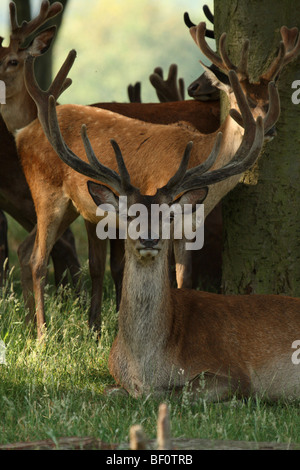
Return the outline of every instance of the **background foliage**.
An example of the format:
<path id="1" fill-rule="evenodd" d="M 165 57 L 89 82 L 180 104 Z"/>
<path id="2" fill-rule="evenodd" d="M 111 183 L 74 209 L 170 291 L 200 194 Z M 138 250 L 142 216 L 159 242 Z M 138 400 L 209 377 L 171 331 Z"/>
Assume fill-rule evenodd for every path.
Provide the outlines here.
<path id="1" fill-rule="evenodd" d="M 70 49 L 76 49 L 78 56 L 71 73 L 74 85 L 60 98 L 62 103 L 70 102 L 84 104 L 103 101 L 128 101 L 127 92 L 127 84 L 142 81 L 142 101 L 157 101 L 156 95 L 148 78 L 156 66 L 162 66 L 166 74 L 170 63 L 177 63 L 179 67 L 179 75 L 185 79 L 186 86 L 204 71 L 198 61 L 202 55 L 191 38 L 183 20 L 183 12 L 188 11 L 195 24 L 204 19 L 201 2 L 190 0 L 132 0 L 87 0 L 69 0 L 64 13 L 64 17 L 54 49 L 54 72 L 59 68 Z M 0 21 L 1 35 L 5 35 L 6 42 L 8 38 L 8 0 L 0 2 Z M 31 9 L 33 15 L 39 10 L 40 0 L 31 0 Z M 213 7 L 213 0 L 205 2 Z"/>

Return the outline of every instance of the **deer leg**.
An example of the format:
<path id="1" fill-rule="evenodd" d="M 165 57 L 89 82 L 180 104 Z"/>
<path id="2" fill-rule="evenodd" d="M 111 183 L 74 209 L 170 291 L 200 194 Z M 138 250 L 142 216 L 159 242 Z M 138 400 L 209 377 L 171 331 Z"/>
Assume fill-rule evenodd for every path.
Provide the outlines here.
<path id="1" fill-rule="evenodd" d="M 174 252 L 176 267 L 176 272 L 177 288 L 192 288 L 192 251 L 185 249 L 185 245 L 186 241 L 185 239 L 180 240 L 178 239 L 174 240 Z"/>
<path id="2" fill-rule="evenodd" d="M 114 281 L 116 292 L 116 307 L 118 312 L 120 304 L 121 299 L 121 295 L 123 275 L 124 267 L 124 256 L 125 252 L 124 245 L 124 240 L 120 240 L 116 239 L 117 240 L 110 240 L 110 263 L 111 273 Z"/>
<path id="3" fill-rule="evenodd" d="M 44 296 L 44 289 L 49 256 L 54 245 L 57 239 L 77 216 L 78 214 L 70 213 L 65 216 L 64 209 L 60 202 L 59 207 L 60 211 L 56 215 L 54 210 L 53 213 L 53 217 L 45 211 L 42 211 L 41 215 L 38 219 L 35 241 L 30 259 L 30 263 L 32 272 L 33 288 L 35 299 L 35 307 L 38 339 L 42 338 L 45 325 Z"/>
<path id="4" fill-rule="evenodd" d="M 44 289 L 48 260 L 50 253 L 55 242 L 77 216 L 77 213 L 71 211 L 67 212 L 68 203 L 61 201 L 52 201 L 51 208 L 54 209 L 50 212 L 44 207 L 38 207 L 37 216 L 37 225 L 21 245 L 18 251 L 22 272 L 22 276 L 23 292 L 26 306 L 29 307 L 29 314 L 26 318 L 27 322 L 32 319 L 35 311 L 37 326 L 37 334 L 39 339 L 42 338 L 45 325 L 44 300 Z M 31 295 L 33 291 L 34 297 Z"/>
<path id="5" fill-rule="evenodd" d="M 5 215 L 1 210 L 0 213 L 0 287 L 2 287 L 4 282 L 5 281 L 8 270 L 8 250 L 7 231 L 8 227 L 7 224 L 7 220 Z"/>
<path id="6" fill-rule="evenodd" d="M 91 305 L 89 315 L 89 327 L 95 329 L 100 335 L 101 327 L 101 312 L 104 276 L 105 272 L 107 244 L 107 240 L 100 240 L 96 234 L 96 225 L 89 222 L 85 221 L 86 228 L 88 236 L 88 247 L 89 267 L 92 285 L 92 290 Z"/>
<path id="7" fill-rule="evenodd" d="M 33 287 L 31 267 L 30 263 L 30 259 L 32 252 L 36 236 L 36 229 L 37 229 L 36 225 L 32 231 L 20 245 L 18 248 L 18 256 L 20 264 L 21 270 L 21 280 L 23 296 L 26 310 L 28 310 L 25 320 L 27 324 L 34 319 L 34 314 L 35 306 L 33 294 Z"/>
<path id="8" fill-rule="evenodd" d="M 73 286 L 77 289 L 79 289 L 79 285 L 80 264 L 77 256 L 75 244 L 75 240 L 72 232 L 69 227 L 64 233 L 60 239 L 56 242 L 52 249 L 51 256 L 53 261 L 55 277 L 55 282 L 57 287 L 61 282 L 64 286 L 66 284 L 67 280 L 65 276 L 65 271 L 68 269 L 70 273 Z"/>

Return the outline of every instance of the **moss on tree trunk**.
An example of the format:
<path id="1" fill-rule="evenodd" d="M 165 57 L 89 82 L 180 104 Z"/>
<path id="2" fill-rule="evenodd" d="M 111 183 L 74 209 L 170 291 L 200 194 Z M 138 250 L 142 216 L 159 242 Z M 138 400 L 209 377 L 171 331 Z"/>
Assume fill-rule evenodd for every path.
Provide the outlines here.
<path id="1" fill-rule="evenodd" d="M 256 168 L 257 184 L 251 185 L 239 184 L 224 200 L 223 206 L 224 228 L 223 275 L 222 284 L 224 293 L 281 293 L 300 297 L 300 105 L 292 104 L 291 97 L 294 90 L 291 87 L 293 81 L 300 78 L 300 58 L 287 65 L 281 74 L 278 86 L 281 103 L 281 115 L 277 125 L 277 135 L 273 140 L 265 145 Z M 250 76 L 253 81 L 265 70 L 277 51 L 280 39 L 280 26 L 285 25 L 289 27 L 297 26 L 300 30 L 300 2 L 293 2 L 289 0 L 226 0 L 228 1 L 215 0 L 215 28 L 217 40 L 222 32 L 227 31 L 227 42 L 229 54 L 234 63 L 238 62 L 241 45 L 246 38 L 250 39 L 249 67 Z"/>

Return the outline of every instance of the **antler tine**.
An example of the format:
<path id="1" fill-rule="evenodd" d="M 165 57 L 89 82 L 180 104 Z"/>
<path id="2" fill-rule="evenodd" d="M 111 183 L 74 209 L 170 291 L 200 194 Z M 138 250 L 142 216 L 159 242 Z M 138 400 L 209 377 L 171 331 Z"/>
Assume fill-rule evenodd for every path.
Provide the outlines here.
<path id="1" fill-rule="evenodd" d="M 49 96 L 48 101 L 49 130 L 50 136 L 49 140 L 53 148 L 62 161 L 76 171 L 86 176 L 94 179 L 108 185 L 119 194 L 122 194 L 123 190 L 122 182 L 120 176 L 113 170 L 101 164 L 99 160 L 96 158 L 86 132 L 86 127 L 84 124 L 81 129 L 81 135 L 87 156 L 90 163 L 89 164 L 78 157 L 68 146 L 65 142 L 62 136 L 58 122 L 56 110 L 56 103 L 53 96 Z"/>
<path id="2" fill-rule="evenodd" d="M 300 37 L 299 32 L 297 27 L 292 28 L 290 29 L 283 25 L 280 30 L 282 38 L 280 45 L 278 54 L 273 61 L 266 72 L 262 75 L 261 75 L 260 79 L 273 80 L 281 71 L 284 66 L 296 58 L 299 53 L 300 49 Z"/>
<path id="3" fill-rule="evenodd" d="M 265 80 L 269 81 L 275 78 L 282 68 L 284 64 L 284 59 L 286 52 L 285 46 L 283 41 L 281 41 L 279 46 L 279 50 L 277 55 L 274 59 L 265 73 L 260 76 L 260 80 Z"/>
<path id="4" fill-rule="evenodd" d="M 237 70 L 237 68 L 230 60 L 225 47 L 227 34 L 225 32 L 220 36 L 219 43 L 219 48 L 221 57 L 223 61 L 223 68 L 226 70 Z M 225 64 L 225 68 L 224 66 Z"/>
<path id="5" fill-rule="evenodd" d="M 48 0 L 43 0 L 42 5 L 41 3 L 40 11 L 37 17 L 28 22 L 23 20 L 21 27 L 18 23 L 17 18 L 16 6 L 14 2 L 11 2 L 9 5 L 10 10 L 11 32 L 11 40 L 18 40 L 20 45 L 29 35 L 35 31 L 48 20 L 52 18 L 62 11 L 63 7 L 61 3 L 56 2 L 51 5 Z"/>
<path id="6" fill-rule="evenodd" d="M 125 164 L 122 154 L 122 153 L 117 142 L 113 139 L 111 139 L 110 142 L 114 150 L 115 154 L 121 181 L 122 190 L 127 194 L 128 194 L 136 190 L 136 188 L 131 184 L 130 180 L 130 176 Z"/>
<path id="7" fill-rule="evenodd" d="M 270 82 L 268 85 L 269 101 L 269 105 L 267 114 L 264 119 L 264 128 L 265 134 L 273 127 L 279 118 L 280 114 L 280 100 L 278 91 L 274 82 Z"/>
<path id="8" fill-rule="evenodd" d="M 213 51 L 207 43 L 205 39 L 206 26 L 205 22 L 201 22 L 198 26 L 192 27 L 190 28 L 190 32 L 194 40 L 201 50 L 206 57 L 215 65 L 222 70 L 223 70 L 227 73 L 227 69 L 222 60 L 217 53 Z"/>
<path id="9" fill-rule="evenodd" d="M 191 179 L 184 179 L 181 185 L 177 189 L 177 194 L 180 194 L 189 190 L 197 189 L 214 184 L 235 175 L 243 173 L 252 166 L 258 157 L 262 147 L 264 138 L 263 119 L 259 116 L 256 122 L 256 130 L 254 140 L 250 150 L 242 143 L 237 152 L 231 161 L 223 167 L 201 175 L 202 176 L 195 176 Z M 239 154 L 239 158 L 237 158 L 237 154 Z"/>
<path id="10" fill-rule="evenodd" d="M 188 12 L 185 12 L 184 15 L 184 21 L 187 27 L 189 28 L 197 26 L 190 20 L 190 18 Z"/>
<path id="11" fill-rule="evenodd" d="M 34 70 L 34 65 L 35 57 L 31 55 L 28 56 L 25 61 L 25 72 L 24 74 L 26 87 L 30 95 L 35 102 L 38 110 L 38 115 L 46 136 L 50 141 L 50 133 L 48 125 L 48 117 L 47 113 L 48 105 L 48 99 L 51 94 L 56 100 L 61 94 L 71 83 L 71 79 L 68 79 L 67 76 L 76 58 L 76 50 L 71 50 L 48 90 L 49 91 L 42 91 L 36 80 Z"/>
<path id="12" fill-rule="evenodd" d="M 189 29 L 196 26 L 190 19 L 189 15 L 186 11 L 184 14 L 184 22 Z M 213 39 L 215 38 L 214 31 L 212 30 L 207 29 L 205 33 L 206 37 Z M 207 14 L 207 10 L 204 10 L 205 7 L 207 7 L 210 13 L 211 13 L 207 5 L 204 5 L 203 9 L 206 16 L 213 24 L 213 21 L 211 21 Z"/>
<path id="13" fill-rule="evenodd" d="M 230 59 L 226 50 L 226 40 L 227 36 L 225 32 L 220 36 L 219 42 L 219 46 L 220 56 L 210 48 L 205 39 L 206 24 L 203 22 L 196 27 L 190 29 L 191 34 L 194 40 L 200 49 L 203 53 L 214 65 L 227 74 L 229 70 L 234 70 L 239 75 L 240 79 L 244 79 L 248 77 L 248 60 L 249 42 L 248 40 L 244 41 L 240 60 L 238 66 L 234 65 Z"/>
<path id="14" fill-rule="evenodd" d="M 71 85 L 72 81 L 67 76 L 75 61 L 77 54 L 75 50 L 71 50 L 68 55 L 65 61 L 61 67 L 49 88 L 47 92 L 49 97 L 50 93 L 57 99 L 61 94 L 64 91 Z"/>
<path id="15" fill-rule="evenodd" d="M 133 85 L 128 85 L 127 90 L 130 103 L 131 102 L 137 102 L 141 103 L 141 82 L 137 82 Z"/>
<path id="16" fill-rule="evenodd" d="M 286 53 L 284 59 L 284 65 L 285 65 L 291 61 L 298 55 L 300 48 L 300 36 L 298 28 L 296 27 L 290 29 L 285 26 L 282 26 L 280 30 L 283 41 L 286 49 Z"/>
<path id="17" fill-rule="evenodd" d="M 180 184 L 184 178 L 186 173 L 191 153 L 193 145 L 193 141 L 190 141 L 187 145 L 184 152 L 181 162 L 178 169 L 175 174 L 171 177 L 167 184 L 157 190 L 159 192 L 161 192 L 173 195 L 177 192 L 177 188 Z"/>
<path id="18" fill-rule="evenodd" d="M 242 50 L 241 55 L 240 61 L 237 67 L 237 72 L 239 75 L 241 79 L 246 78 L 249 76 L 248 69 L 248 54 L 249 50 L 250 42 L 247 38 L 244 42 Z"/>
<path id="19" fill-rule="evenodd" d="M 9 4 L 10 18 L 11 28 L 11 32 L 14 33 L 19 27 L 18 23 L 17 18 L 16 6 L 14 2 L 10 2 Z"/>
<path id="20" fill-rule="evenodd" d="M 237 151 L 229 163 L 221 168 L 208 172 L 210 165 L 217 156 L 220 150 L 221 144 L 221 137 L 219 134 L 213 150 L 214 156 L 210 155 L 204 164 L 188 170 L 180 185 L 177 188 L 177 195 L 191 189 L 195 189 L 216 183 L 229 177 L 242 173 L 252 166 L 256 160 L 262 147 L 264 139 L 264 124 L 261 116 L 255 121 L 252 115 L 247 102 L 240 85 L 237 75 L 234 71 L 229 71 L 229 79 L 237 100 L 241 113 L 240 117 L 243 121 L 245 130 L 242 142 Z M 203 172 L 197 170 L 203 170 L 204 165 L 207 165 L 207 170 Z"/>
<path id="21" fill-rule="evenodd" d="M 182 102 L 185 98 L 185 83 L 183 78 L 179 78 L 178 81 L 178 90 L 180 98 L 181 101 L 182 99 Z"/>
<path id="22" fill-rule="evenodd" d="M 241 117 L 243 121 L 243 126 L 245 129 L 245 134 L 252 126 L 252 129 L 255 122 L 248 103 L 244 93 L 241 87 L 237 73 L 232 70 L 228 72 L 228 76 L 231 86 L 236 98 L 237 103 L 241 113 Z"/>
<path id="23" fill-rule="evenodd" d="M 207 172 L 214 164 L 219 154 L 221 146 L 223 134 L 221 133 L 223 132 L 219 132 L 215 140 L 213 148 L 210 154 L 206 160 L 201 164 L 186 171 L 186 173 L 184 177 L 184 184 L 188 184 L 188 181 L 192 181 L 192 180 L 195 176 L 198 177 L 203 174 Z"/>
<path id="24" fill-rule="evenodd" d="M 278 91 L 274 82 L 269 82 L 268 86 L 269 100 L 269 104 L 268 111 L 266 115 L 263 120 L 264 126 L 264 130 L 265 134 L 274 126 L 278 119 L 280 115 L 280 102 L 279 95 Z M 243 119 L 240 113 L 236 109 L 232 109 L 228 112 L 234 120 L 242 127 L 245 127 Z"/>
<path id="25" fill-rule="evenodd" d="M 211 11 L 208 5 L 204 4 L 206 5 L 203 5 L 203 11 L 207 19 L 213 24 L 214 24 L 214 15 Z"/>

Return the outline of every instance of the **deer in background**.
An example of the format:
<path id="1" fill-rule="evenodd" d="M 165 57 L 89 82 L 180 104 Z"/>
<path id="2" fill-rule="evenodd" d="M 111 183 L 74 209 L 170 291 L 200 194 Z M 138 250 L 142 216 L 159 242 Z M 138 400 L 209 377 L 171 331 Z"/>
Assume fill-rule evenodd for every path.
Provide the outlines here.
<path id="1" fill-rule="evenodd" d="M 163 70 L 160 66 L 155 68 L 153 74 L 150 75 L 149 79 L 155 89 L 158 98 L 160 103 L 164 102 L 181 101 L 185 100 L 185 87 L 183 78 L 179 78 L 177 83 L 177 76 L 178 68 L 176 64 L 172 64 L 169 68 L 168 77 L 165 81 L 163 75 Z M 141 82 L 137 82 L 133 85 L 129 85 L 127 89 L 130 102 L 142 102 L 141 97 Z M 158 76 L 158 81 L 156 81 L 156 76 Z M 154 82 L 152 82 L 152 77 L 154 77 Z"/>
<path id="2" fill-rule="evenodd" d="M 141 103 L 141 82 L 128 86 L 128 94 L 130 103 L 97 103 L 91 106 L 96 106 L 116 112 L 125 116 L 151 123 L 165 124 L 176 123 L 182 121 L 186 121 L 203 133 L 211 133 L 216 131 L 220 124 L 220 114 L 219 91 L 217 87 L 212 86 L 211 79 L 207 76 L 206 72 L 197 79 L 197 91 L 188 94 L 196 100 L 184 100 L 184 80 L 180 77 L 177 82 L 177 64 L 172 64 L 169 68 L 168 76 L 165 81 L 163 77 L 163 71 L 161 67 L 156 67 L 150 76 L 149 79 L 155 90 L 160 103 Z M 204 4 L 203 9 L 205 14 L 209 21 L 213 22 L 213 16 L 208 6 Z M 213 30 L 207 30 L 204 34 L 208 37 L 214 37 Z M 192 24 L 186 12 L 184 18 L 186 24 Z M 216 67 L 212 66 L 217 73 Z"/>
<path id="3" fill-rule="evenodd" d="M 145 234 L 131 238 L 128 230 L 125 242 L 125 267 L 119 317 L 119 331 L 110 351 L 109 369 L 116 381 L 130 394 L 135 397 L 150 393 L 160 394 L 166 391 L 179 390 L 188 384 L 195 397 L 202 394 L 209 400 L 224 399 L 233 393 L 245 397 L 255 394 L 274 400 L 282 398 L 300 398 L 300 379 L 299 366 L 292 362 L 292 345 L 300 334 L 300 299 L 272 295 L 226 296 L 184 289 L 171 289 L 168 277 L 168 256 L 171 242 L 162 236 L 162 221 L 153 236 L 150 216 Z M 81 134 L 87 158 L 83 160 L 70 149 L 63 138 L 59 127 L 54 98 L 45 96 L 39 115 L 52 146 L 63 160 L 78 172 L 94 179 L 85 182 L 96 207 L 107 202 L 116 214 L 119 210 L 119 196 L 126 196 L 128 205 L 142 204 L 150 215 L 152 204 L 181 205 L 202 203 L 209 195 L 208 184 L 211 188 L 242 171 L 257 159 L 264 141 L 265 130 L 262 116 L 253 118 L 234 71 L 229 71 L 229 79 L 237 95 L 243 118 L 236 110 L 232 113 L 245 127 L 242 143 L 232 156 L 231 161 L 220 168 L 211 170 L 222 148 L 219 133 L 212 151 L 205 162 L 188 170 L 193 142 L 188 142 L 177 171 L 151 195 L 145 195 L 133 184 L 117 141 L 111 140 L 117 164 L 118 173 L 98 160 L 88 137 L 86 125 L 82 127 Z M 137 180 L 136 174 L 132 179 Z"/>
<path id="4" fill-rule="evenodd" d="M 219 203 L 210 213 L 207 217 L 204 229 L 204 237 L 205 243 L 202 249 L 195 252 L 192 258 L 191 279 L 190 286 L 194 288 L 198 287 L 200 278 L 202 290 L 220 289 L 222 268 L 222 214 L 221 203 Z M 176 64 L 172 64 L 169 68 L 168 77 L 164 80 L 162 67 L 156 67 L 149 78 L 151 83 L 155 89 L 160 102 L 181 101 L 184 99 L 184 93 L 185 87 L 183 78 L 177 79 L 178 68 Z M 219 94 L 219 90 L 211 84 L 211 80 L 207 77 L 205 72 L 188 89 L 189 95 L 201 101 L 212 101 L 213 106 L 219 105 Z M 141 102 L 141 83 L 137 81 L 135 85 L 129 85 L 128 90 L 128 95 L 131 102 Z M 207 127 L 204 132 L 216 130 L 219 126 L 219 118 L 217 121 L 215 113 L 211 113 L 206 116 Z M 228 78 L 213 65 L 210 67 L 218 76 L 222 76 L 223 80 L 228 83 Z M 165 118 L 165 113 L 161 113 L 160 119 L 161 123 L 169 123 Z M 173 271 L 172 274 L 173 284 L 176 284 Z M 196 126 L 200 131 L 203 130 L 202 126 Z M 202 118 L 199 107 L 199 112 L 198 116 Z M 143 120 L 142 115 L 139 119 Z M 205 271 L 202 269 L 205 265 Z"/>
<path id="5" fill-rule="evenodd" d="M 50 249 L 61 232 L 80 214 L 94 226 L 98 222 L 93 205 L 87 190 L 85 177 L 80 175 L 64 163 L 51 148 L 47 139 L 51 140 L 48 122 L 48 97 L 56 91 L 60 90 L 75 59 L 75 54 L 72 50 L 53 83 L 50 92 L 42 92 L 34 79 L 33 65 L 34 57 L 26 59 L 25 76 L 27 89 L 38 107 L 38 115 L 43 128 L 37 120 L 18 132 L 16 138 L 18 151 L 37 211 L 37 227 L 22 244 L 19 251 L 24 280 L 23 291 L 27 304 L 31 309 L 31 318 L 36 312 L 38 335 L 42 336 L 45 320 L 43 293 L 44 275 Z M 117 136 L 121 147 L 127 156 L 126 163 L 134 184 L 144 195 L 152 195 L 156 193 L 156 189 L 165 185 L 172 175 L 172 168 L 179 163 L 187 142 L 193 141 L 194 145 L 189 163 L 190 167 L 196 167 L 204 161 L 211 150 L 219 133 L 209 134 L 202 134 L 186 125 L 162 125 L 152 124 L 133 119 L 98 108 L 76 105 L 62 105 L 57 107 L 58 118 L 66 144 L 71 148 L 70 153 L 86 158 L 80 135 L 81 124 L 85 122 L 95 152 L 100 155 L 104 164 L 113 170 L 117 169 L 109 139 Z M 231 161 L 240 147 L 243 148 L 253 142 L 254 128 L 250 123 L 259 115 L 263 116 L 263 126 L 265 136 L 274 125 L 279 115 L 279 97 L 274 83 L 265 81 L 263 85 L 258 85 L 255 91 L 261 98 L 255 107 L 250 109 L 247 103 L 239 81 L 240 69 L 235 72 L 229 73 L 230 85 L 227 89 L 232 110 L 220 129 L 223 135 L 221 147 L 213 169 L 224 167 Z M 207 215 L 226 193 L 237 184 L 241 173 L 245 172 L 245 166 L 235 166 L 239 173 L 213 185 L 206 200 L 205 211 Z M 176 263 L 182 266 L 185 260 L 186 251 L 180 251 L 174 242 Z M 98 256 L 102 256 L 106 248 L 106 240 L 98 240 Z M 205 36 L 205 25 L 200 23 L 196 29 L 196 34 Z M 98 316 L 92 318 L 93 324 L 99 328 L 100 324 L 100 316 L 98 311 Z M 244 45 L 241 64 L 246 67 L 246 49 Z M 247 83 L 243 80 L 246 98 L 253 89 L 247 90 Z M 34 291 L 36 308 L 31 295 Z M 182 272 L 178 269 L 179 282 Z M 248 161 L 249 167 L 255 161 Z M 87 176 L 92 177 L 89 171 Z"/>
<path id="6" fill-rule="evenodd" d="M 218 88 L 212 85 L 211 80 L 205 73 L 189 86 L 188 91 L 189 95 L 196 100 L 210 102 L 196 104 L 191 100 L 184 102 L 184 80 L 180 78 L 177 81 L 177 66 L 173 63 L 169 69 L 168 78 L 164 80 L 162 67 L 157 67 L 149 78 L 151 83 L 155 89 L 158 98 L 162 104 L 147 103 L 142 105 L 134 105 L 118 103 L 101 103 L 96 106 L 115 111 L 126 116 L 135 118 L 148 122 L 166 124 L 182 121 L 188 122 L 201 132 L 208 133 L 216 131 L 220 124 L 220 96 Z M 221 206 L 219 203 L 207 217 L 205 227 L 205 244 L 201 251 L 196 252 L 192 258 L 192 268 L 185 271 L 185 286 L 197 288 L 200 276 L 202 287 L 207 288 L 219 289 L 221 281 L 222 257 L 222 221 Z M 114 274 L 115 284 L 121 277 L 120 268 L 121 264 L 120 260 L 123 249 L 123 241 L 113 241 L 114 247 L 118 247 L 118 260 L 114 263 L 114 257 L 111 257 L 111 269 Z M 128 93 L 131 103 L 141 103 L 141 83 L 137 82 L 134 86 L 129 84 Z M 203 8 L 206 18 L 213 23 L 213 15 L 206 4 Z M 209 67 L 228 84 L 228 78 L 213 65 Z M 207 30 L 204 35 L 213 39 L 215 33 L 211 30 Z M 186 12 L 183 19 L 187 25 L 192 24 Z M 201 268 L 205 265 L 205 274 Z"/>
<path id="7" fill-rule="evenodd" d="M 2 106 L 1 111 L 5 120 L 6 126 L 2 123 L 0 116 L 0 129 L 2 141 L 0 152 L 0 160 L 2 164 L 2 169 L 0 207 L 8 213 L 28 231 L 32 230 L 36 222 L 36 215 L 30 192 L 18 159 L 13 137 L 7 130 L 13 133 L 16 129 L 24 127 L 38 115 L 35 104 L 27 92 L 24 81 L 24 59 L 28 54 L 39 55 L 46 52 L 50 46 L 55 32 L 55 27 L 49 28 L 36 36 L 28 47 L 21 47 L 26 38 L 49 19 L 61 11 L 62 5 L 56 2 L 50 6 L 48 1 L 42 1 L 40 12 L 36 18 L 20 27 L 18 24 L 15 4 L 10 2 L 11 39 L 8 47 L 1 46 L 0 51 L 1 62 L 0 69 L 0 75 L 7 84 L 7 94 L 9 98 L 7 104 Z M 181 107 L 164 104 L 158 109 L 155 105 L 148 104 L 137 110 L 126 108 L 125 113 L 147 120 L 147 113 L 150 121 L 173 122 L 177 120 L 189 120 L 204 132 L 211 132 L 217 129 L 219 122 L 219 106 L 217 102 L 202 107 L 190 101 L 190 107 Z M 76 282 L 78 272 L 80 267 L 76 255 L 74 240 L 71 232 L 68 228 L 62 238 L 58 241 L 53 249 L 52 256 L 55 268 L 55 278 L 57 284 L 68 266 L 74 282 Z M 89 244 L 90 269 L 92 281 L 92 298 L 91 309 L 94 314 L 100 309 L 101 301 L 98 294 L 98 281 L 103 262 L 95 255 L 97 242 L 94 238 L 95 234 L 94 227 L 90 227 L 86 221 Z M 117 305 L 119 302 L 122 267 L 123 247 L 117 242 L 111 241 L 111 269 L 117 290 Z M 3 272 L 4 261 L 7 255 L 7 224 L 5 216 L 2 211 L 2 222 L 0 226 L 3 249 L 0 253 L 0 260 Z M 122 103 L 97 103 L 93 106 L 108 108 L 116 112 L 124 112 L 124 107 Z M 117 253 L 117 260 L 114 262 L 114 253 Z M 206 120 L 209 114 L 211 119 Z"/>
<path id="8" fill-rule="evenodd" d="M 26 89 L 24 81 L 24 60 L 28 54 L 39 55 L 46 52 L 50 46 L 55 33 L 56 27 L 51 27 L 39 33 L 27 47 L 22 47 L 25 40 L 34 32 L 47 21 L 61 12 L 62 5 L 56 2 L 51 5 L 45 0 L 41 5 L 40 11 L 36 18 L 19 26 L 17 20 L 15 3 L 11 2 L 9 6 L 10 10 L 11 31 L 10 42 L 6 48 L 0 44 L 0 79 L 6 83 L 6 104 L 0 104 L 0 131 L 1 141 L 0 154 L 1 170 L 0 193 L 0 203 L 2 222 L 0 227 L 3 250 L 1 251 L 0 266 L 0 278 L 3 278 L 4 262 L 8 256 L 7 235 L 7 223 L 3 211 L 7 212 L 26 230 L 30 232 L 36 224 L 36 214 L 30 191 L 19 161 L 13 135 L 16 129 L 24 127 L 37 117 L 37 111 L 36 106 Z M 74 285 L 78 282 L 78 276 L 80 267 L 75 248 L 73 233 L 68 229 L 56 243 L 51 254 L 54 265 L 55 280 L 57 285 L 62 280 L 65 272 L 69 267 Z"/>

